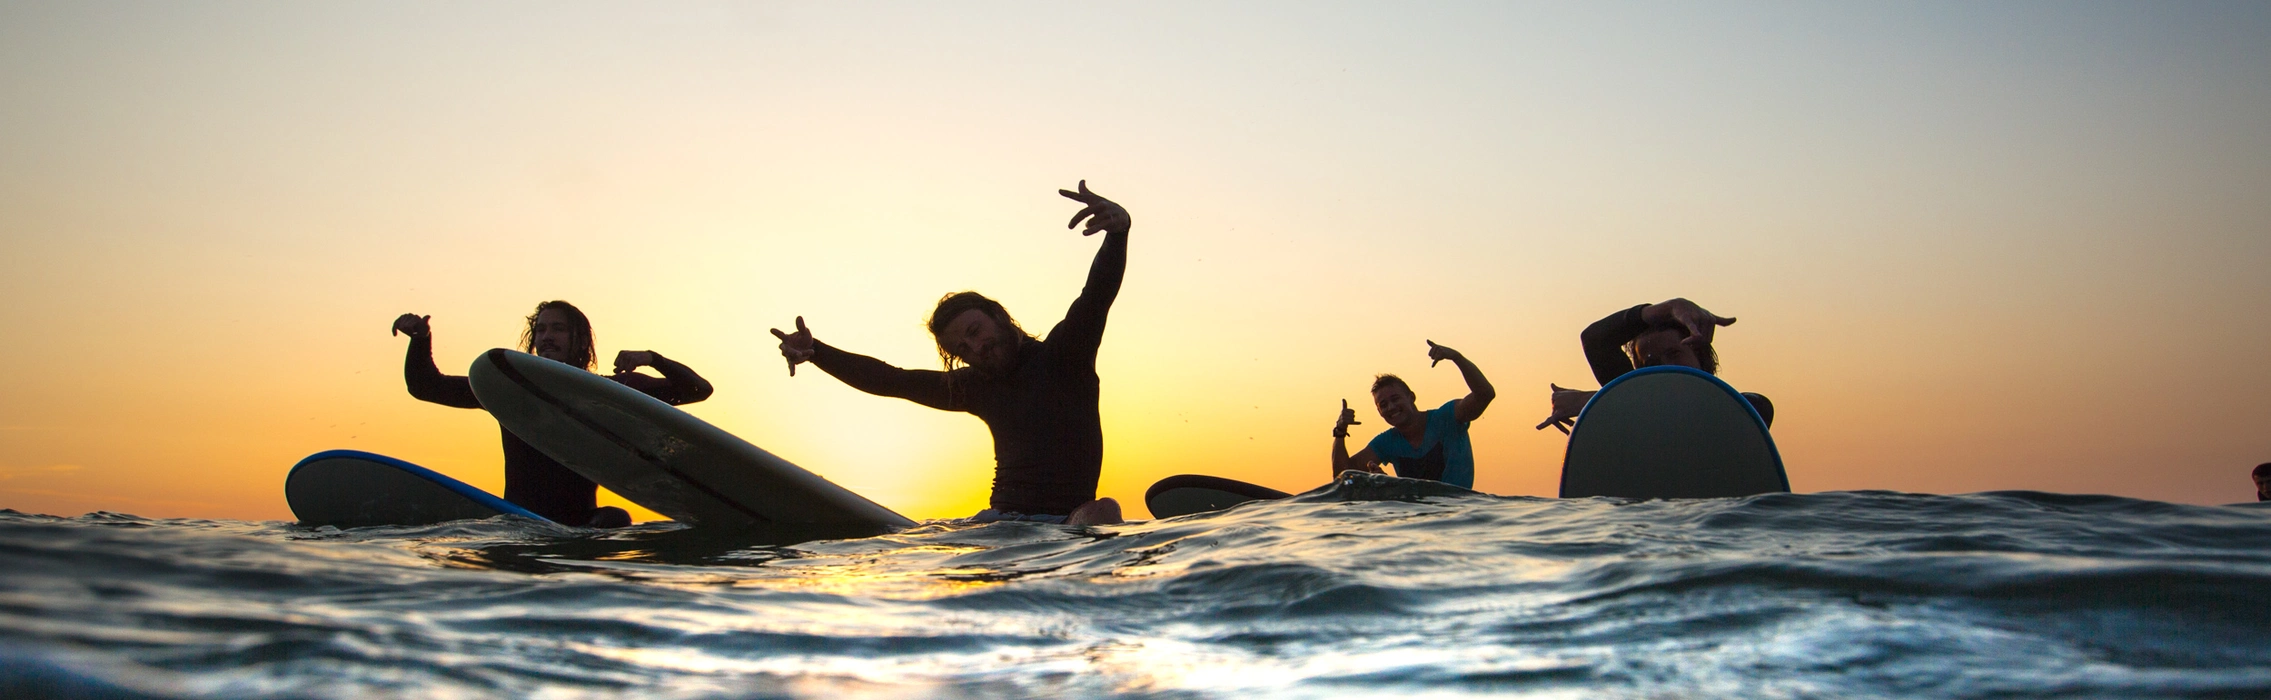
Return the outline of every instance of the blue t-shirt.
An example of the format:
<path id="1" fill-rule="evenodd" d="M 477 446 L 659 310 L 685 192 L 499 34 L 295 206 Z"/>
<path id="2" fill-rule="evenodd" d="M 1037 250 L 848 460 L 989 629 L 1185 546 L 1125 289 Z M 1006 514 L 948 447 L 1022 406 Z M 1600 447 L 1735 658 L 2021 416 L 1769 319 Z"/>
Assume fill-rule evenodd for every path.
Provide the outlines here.
<path id="1" fill-rule="evenodd" d="M 1435 480 L 1470 489 L 1474 481 L 1473 460 L 1467 423 L 1459 420 L 1455 413 L 1456 399 L 1428 412 L 1422 442 L 1416 449 L 1402 434 L 1392 428 L 1376 436 L 1366 445 L 1378 460 L 1393 464 L 1399 477 Z"/>

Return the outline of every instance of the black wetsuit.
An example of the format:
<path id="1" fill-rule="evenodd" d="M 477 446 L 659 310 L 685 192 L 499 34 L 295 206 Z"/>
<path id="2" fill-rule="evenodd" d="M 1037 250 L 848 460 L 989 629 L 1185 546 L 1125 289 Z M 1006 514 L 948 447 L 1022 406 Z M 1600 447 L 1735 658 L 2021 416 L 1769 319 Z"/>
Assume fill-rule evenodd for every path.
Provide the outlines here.
<path id="1" fill-rule="evenodd" d="M 504 456 L 505 482 L 504 499 L 554 521 L 570 525 L 585 525 L 596 509 L 596 484 L 524 442 L 500 425 Z M 482 408 L 467 377 L 442 374 L 433 360 L 431 337 L 412 337 L 405 361 L 405 379 L 410 394 L 417 399 L 447 406 L 472 409 Z M 675 406 L 701 401 L 712 395 L 713 387 L 687 367 L 656 354 L 652 365 L 666 377 L 662 379 L 636 373 L 613 375 L 608 378 Z"/>
<path id="2" fill-rule="evenodd" d="M 1588 361 L 1597 380 L 1604 386 L 1618 377 L 1635 369 L 1631 358 L 1625 353 L 1623 346 L 1649 330 L 1651 326 L 1642 319 L 1643 310 L 1651 304 L 1640 304 L 1602 319 L 1586 328 L 1580 338 Z M 1773 403 L 1762 395 L 1746 392 L 1742 395 L 1749 401 L 1770 427 L 1774 417 Z"/>
<path id="3" fill-rule="evenodd" d="M 1109 309 L 1121 286 L 1126 264 L 1126 233 L 1108 232 L 1080 296 L 1044 340 L 1023 339 L 1016 352 L 1014 367 L 1002 376 L 990 376 L 971 366 L 947 372 L 904 369 L 815 341 L 811 362 L 850 386 L 872 394 L 904 398 L 934 409 L 969 412 L 985 421 L 994 439 L 996 466 L 990 503 L 993 510 L 1031 515 L 1064 515 L 1095 498 L 1103 451 L 1099 409 L 1099 379 L 1094 366 Z"/>

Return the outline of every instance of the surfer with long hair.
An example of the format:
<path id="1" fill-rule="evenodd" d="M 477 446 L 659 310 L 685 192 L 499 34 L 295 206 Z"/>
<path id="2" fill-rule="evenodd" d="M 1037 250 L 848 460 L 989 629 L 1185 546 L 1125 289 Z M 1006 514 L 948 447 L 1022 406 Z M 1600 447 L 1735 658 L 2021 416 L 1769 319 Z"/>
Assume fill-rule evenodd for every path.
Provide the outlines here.
<path id="1" fill-rule="evenodd" d="M 1077 191 L 1059 190 L 1060 194 L 1083 204 L 1066 228 L 1087 222 L 1082 235 L 1105 234 L 1082 291 L 1065 316 L 1042 340 L 1023 330 L 1000 303 L 971 290 L 946 295 L 935 305 L 927 324 L 940 354 L 942 370 L 903 369 L 874 358 L 842 350 L 816 340 L 800 315 L 792 333 L 773 328 L 792 377 L 798 364 L 809 362 L 854 388 L 872 394 L 906 399 L 936 409 L 971 413 L 986 423 L 993 437 L 996 464 L 989 507 L 972 517 L 978 521 L 1021 520 L 1081 525 L 1121 522 L 1121 510 L 1115 499 L 1095 497 L 1104 449 L 1099 410 L 1100 384 L 1095 365 L 1108 313 L 1124 279 L 1131 219 L 1123 207 L 1089 191 L 1083 180 Z"/>

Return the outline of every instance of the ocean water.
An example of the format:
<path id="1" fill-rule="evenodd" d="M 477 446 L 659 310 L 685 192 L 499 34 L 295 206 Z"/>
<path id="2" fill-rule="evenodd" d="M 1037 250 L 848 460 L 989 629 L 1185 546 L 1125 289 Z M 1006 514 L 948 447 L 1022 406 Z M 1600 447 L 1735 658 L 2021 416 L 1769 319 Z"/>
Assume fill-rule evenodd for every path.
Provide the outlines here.
<path id="1" fill-rule="evenodd" d="M 416 528 L 308 529 L 290 523 L 151 519 L 105 513 L 65 518 L 0 511 L 0 697 L 364 698 L 1229 697 L 2271 697 L 2271 507 L 2182 505 L 2108 497 L 2008 492 L 1955 496 L 1846 492 L 1691 501 L 1501 498 L 1379 477 L 1214 514 L 1091 529 L 1026 523 L 932 524 L 889 536 L 774 546 L 656 523 L 605 533 L 504 518 Z"/>

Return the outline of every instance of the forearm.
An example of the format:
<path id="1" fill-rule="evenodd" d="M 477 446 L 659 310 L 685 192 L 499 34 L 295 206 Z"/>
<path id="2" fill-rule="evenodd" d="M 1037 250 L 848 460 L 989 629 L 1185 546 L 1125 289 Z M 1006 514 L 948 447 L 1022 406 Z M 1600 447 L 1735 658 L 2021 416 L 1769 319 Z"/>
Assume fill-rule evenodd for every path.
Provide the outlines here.
<path id="1" fill-rule="evenodd" d="M 1078 338 L 1085 345 L 1099 344 L 1107 314 L 1121 288 L 1125 273 L 1127 258 L 1127 234 L 1115 231 L 1105 233 L 1105 239 L 1094 260 L 1082 292 L 1072 305 L 1058 331 L 1050 334 L 1050 341 L 1056 341 L 1061 337 L 1068 340 Z"/>
<path id="2" fill-rule="evenodd" d="M 1342 472 L 1352 468 L 1352 460 L 1346 449 L 1346 440 L 1344 436 L 1336 435 L 1333 440 L 1333 448 L 1331 458 L 1331 477 L 1335 477 Z"/>
<path id="3" fill-rule="evenodd" d="M 1642 316 L 1650 304 L 1641 304 L 1612 314 L 1588 326 L 1581 335 L 1581 343 L 1588 362 L 1598 382 L 1604 384 L 1633 369 L 1632 360 L 1624 353 L 1623 346 L 1645 332 L 1649 326 Z"/>
<path id="4" fill-rule="evenodd" d="M 878 359 L 838 349 L 814 340 L 811 363 L 851 387 L 870 394 L 908 399 L 935 408 L 948 409 L 944 372 L 909 370 L 893 366 Z"/>
<path id="5" fill-rule="evenodd" d="M 1487 404 L 1495 399 L 1495 389 L 1480 369 L 1465 357 L 1461 356 L 1452 358 L 1470 391 L 1466 401 Z"/>
<path id="6" fill-rule="evenodd" d="M 404 370 L 405 383 L 409 393 L 418 400 L 461 408 L 481 408 L 478 400 L 472 393 L 469 380 L 465 377 L 445 375 L 439 370 L 432 356 L 432 342 L 430 334 L 412 336 L 406 352 Z"/>
<path id="7" fill-rule="evenodd" d="M 651 358 L 650 366 L 654 367 L 670 383 L 674 400 L 667 401 L 673 405 L 699 402 L 708 399 L 714 392 L 714 387 L 691 368 L 657 353 L 650 352 Z"/>

